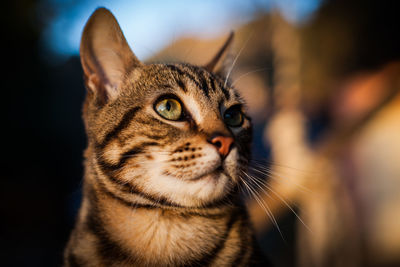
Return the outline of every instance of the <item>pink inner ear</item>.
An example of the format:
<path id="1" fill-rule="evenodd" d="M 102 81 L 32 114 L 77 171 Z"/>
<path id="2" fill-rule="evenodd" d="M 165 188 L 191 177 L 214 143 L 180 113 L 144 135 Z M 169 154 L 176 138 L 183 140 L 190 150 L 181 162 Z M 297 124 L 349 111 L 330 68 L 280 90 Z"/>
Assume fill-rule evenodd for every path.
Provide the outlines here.
<path id="1" fill-rule="evenodd" d="M 94 74 L 90 74 L 87 78 L 86 84 L 87 88 L 91 90 L 94 94 L 99 88 L 99 83 L 100 83 L 99 79 L 97 75 L 93 73 Z"/>
<path id="2" fill-rule="evenodd" d="M 101 82 L 99 78 L 96 74 L 93 73 L 88 76 L 84 76 L 86 77 L 85 82 L 86 87 L 90 93 L 91 92 L 93 95 L 97 96 L 96 97 L 100 102 L 101 103 L 106 103 L 108 99 L 108 94 L 107 96 L 106 91 L 103 87 L 102 89 L 103 85 Z"/>

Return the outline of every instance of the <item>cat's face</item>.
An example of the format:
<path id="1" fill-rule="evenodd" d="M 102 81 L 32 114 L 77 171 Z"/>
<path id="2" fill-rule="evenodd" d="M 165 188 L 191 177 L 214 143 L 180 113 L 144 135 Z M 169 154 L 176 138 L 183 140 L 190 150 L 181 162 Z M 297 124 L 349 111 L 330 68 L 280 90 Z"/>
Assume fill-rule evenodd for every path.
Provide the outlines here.
<path id="1" fill-rule="evenodd" d="M 171 65 L 157 64 L 145 65 L 137 63 L 124 69 L 119 82 L 115 85 L 100 83 L 97 78 L 86 74 L 87 85 L 92 92 L 88 94 L 84 115 L 90 143 L 94 152 L 88 160 L 92 162 L 100 183 L 107 190 L 121 196 L 134 194 L 151 201 L 175 205 L 197 207 L 212 204 L 223 199 L 234 191 L 240 182 L 241 176 L 248 161 L 251 136 L 251 124 L 244 112 L 242 101 L 234 89 L 224 85 L 224 80 L 203 68 L 184 64 L 175 64 Z M 107 100 L 100 103 L 101 94 L 98 89 L 106 91 Z"/>
<path id="2" fill-rule="evenodd" d="M 249 153 L 249 145 L 251 133 L 251 125 L 243 110 L 243 104 L 234 89 L 222 86 L 224 81 L 201 68 L 185 65 L 159 65 L 137 67 L 123 83 L 120 93 L 116 98 L 89 115 L 91 120 L 89 128 L 96 142 L 96 159 L 101 167 L 100 172 L 134 188 L 154 198 L 163 198 L 183 206 L 202 205 L 219 200 L 231 192 L 240 180 L 241 171 L 245 169 Z M 229 140 L 219 141 L 218 137 L 225 137 Z"/>

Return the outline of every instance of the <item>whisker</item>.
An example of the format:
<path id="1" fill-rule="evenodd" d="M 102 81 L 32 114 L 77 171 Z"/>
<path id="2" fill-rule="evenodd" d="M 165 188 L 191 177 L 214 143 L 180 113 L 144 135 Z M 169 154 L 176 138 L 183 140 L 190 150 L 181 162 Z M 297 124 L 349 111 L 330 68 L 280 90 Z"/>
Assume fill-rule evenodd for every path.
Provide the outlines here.
<path id="1" fill-rule="evenodd" d="M 248 42 L 251 38 L 254 32 L 252 32 L 247 39 L 239 51 L 234 60 L 231 66 L 228 71 L 227 75 L 224 82 L 224 87 L 226 86 L 227 82 L 232 71 L 236 63 L 236 62 L 241 54 L 243 50 L 246 46 Z"/>
<path id="2" fill-rule="evenodd" d="M 263 67 L 265 68 L 261 68 L 251 71 L 250 71 L 241 75 L 236 79 L 235 80 L 232 84 L 232 88 L 234 86 L 236 82 L 237 82 L 244 77 L 253 73 L 264 71 L 269 69 L 271 68 Z"/>
<path id="3" fill-rule="evenodd" d="M 265 187 L 267 188 L 283 202 L 284 202 L 286 206 L 290 209 L 299 220 L 310 233 L 314 233 L 312 231 L 301 218 L 295 210 L 288 204 L 286 200 L 282 197 L 269 186 L 266 183 Z"/>
<path id="4" fill-rule="evenodd" d="M 258 173 L 267 177 L 275 180 L 281 182 L 288 181 L 286 180 L 291 179 L 290 181 L 289 182 L 297 186 L 299 189 L 300 190 L 307 193 L 313 193 L 313 191 L 302 185 L 292 180 L 290 176 L 290 175 L 283 176 L 280 174 L 276 172 L 275 172 L 271 169 L 258 169 L 254 166 L 249 166 L 251 170 L 252 170 Z"/>
<path id="5" fill-rule="evenodd" d="M 312 174 L 318 174 L 312 171 L 301 169 L 286 165 L 279 163 L 274 162 L 266 159 L 261 160 L 259 159 L 252 159 L 253 163 L 263 167 L 268 168 L 265 164 L 266 162 L 269 166 L 270 165 L 277 167 L 289 169 L 294 171 L 298 171 L 303 173 Z"/>
<path id="6" fill-rule="evenodd" d="M 246 187 L 248 191 L 255 199 L 264 210 L 270 218 L 272 222 L 277 228 L 279 231 L 280 229 L 274 217 L 272 217 L 272 214 L 269 208 L 268 208 L 264 205 L 265 203 L 256 191 L 253 189 L 251 187 L 247 182 L 243 180 L 243 183 Z"/>
<path id="7" fill-rule="evenodd" d="M 307 171 L 293 168 L 289 167 L 285 167 L 279 166 L 272 164 L 274 167 L 267 166 L 263 164 L 258 163 L 253 161 L 250 165 L 251 168 L 256 168 L 261 171 L 264 171 L 276 174 L 277 175 L 285 175 L 285 178 L 292 178 L 289 174 L 290 172 L 288 171 L 297 171 L 308 176 L 316 175 L 316 173 L 314 173 Z M 286 168 L 290 169 L 285 172 L 282 171 L 285 170 L 285 168 Z M 283 168 L 283 170 L 281 169 L 275 167 L 281 167 Z"/>
<path id="8" fill-rule="evenodd" d="M 280 234 L 282 239 L 285 240 L 285 239 L 281 230 L 276 220 L 268 206 L 256 190 L 252 189 L 252 187 L 245 181 L 246 180 L 241 178 L 241 180 L 246 187 L 257 202 L 264 211 L 268 216 L 271 220 L 271 221 L 276 228 Z M 245 172 L 241 172 L 244 174 L 247 176 L 247 173 Z"/>
<path id="9" fill-rule="evenodd" d="M 269 190 L 271 192 L 283 202 L 293 213 L 305 227 L 306 229 L 312 233 L 311 229 L 309 228 L 297 213 L 282 196 L 281 196 L 274 190 L 264 181 L 263 181 L 259 178 L 253 176 L 247 175 L 250 178 L 248 179 L 252 179 L 255 183 L 266 195 L 270 197 L 268 193 L 265 189 L 262 188 L 262 186 Z"/>

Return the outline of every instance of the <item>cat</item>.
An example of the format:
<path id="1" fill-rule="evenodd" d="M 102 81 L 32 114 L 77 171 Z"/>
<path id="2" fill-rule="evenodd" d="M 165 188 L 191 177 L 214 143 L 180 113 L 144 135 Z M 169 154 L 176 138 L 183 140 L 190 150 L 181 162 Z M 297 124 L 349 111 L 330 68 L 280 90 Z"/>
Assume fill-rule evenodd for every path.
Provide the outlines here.
<path id="1" fill-rule="evenodd" d="M 233 33 L 210 63 L 203 67 L 183 63 L 167 64 L 145 64 L 139 61 L 130 48 L 114 16 L 106 8 L 98 8 L 89 19 L 82 34 L 80 53 L 87 93 L 83 109 L 83 117 L 89 145 L 84 154 L 85 169 L 82 201 L 77 220 L 64 253 L 64 266 L 268 266 L 261 254 L 244 204 L 240 196 L 239 191 L 249 161 L 252 126 L 241 98 L 222 75 L 222 63 L 233 37 Z"/>

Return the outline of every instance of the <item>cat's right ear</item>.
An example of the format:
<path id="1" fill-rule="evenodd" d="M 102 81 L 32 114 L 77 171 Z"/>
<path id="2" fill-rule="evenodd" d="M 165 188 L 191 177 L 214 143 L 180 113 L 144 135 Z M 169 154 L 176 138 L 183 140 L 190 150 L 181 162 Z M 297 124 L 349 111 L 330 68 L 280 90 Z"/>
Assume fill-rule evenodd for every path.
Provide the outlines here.
<path id="1" fill-rule="evenodd" d="M 110 11 L 104 8 L 98 8 L 91 16 L 86 24 L 82 35 L 80 47 L 80 56 L 85 78 L 86 86 L 90 93 L 93 93 L 98 100 L 104 104 L 107 100 L 115 98 L 119 92 L 121 84 L 128 70 L 132 69 L 133 67 L 142 65 L 131 50 L 125 38 L 117 21 Z"/>
<path id="2" fill-rule="evenodd" d="M 229 52 L 233 42 L 234 36 L 234 32 L 231 32 L 225 42 L 216 54 L 204 67 L 204 68 L 210 72 L 212 72 L 218 74 L 222 76 L 225 76 L 227 71 L 226 65 L 229 64 L 228 59 Z"/>

